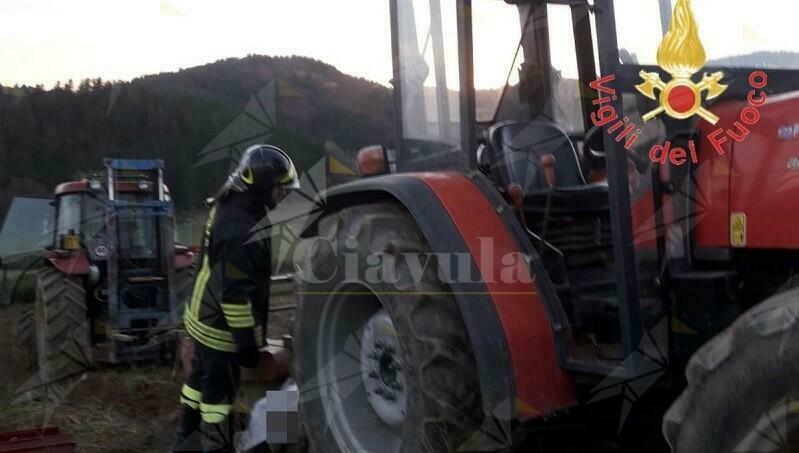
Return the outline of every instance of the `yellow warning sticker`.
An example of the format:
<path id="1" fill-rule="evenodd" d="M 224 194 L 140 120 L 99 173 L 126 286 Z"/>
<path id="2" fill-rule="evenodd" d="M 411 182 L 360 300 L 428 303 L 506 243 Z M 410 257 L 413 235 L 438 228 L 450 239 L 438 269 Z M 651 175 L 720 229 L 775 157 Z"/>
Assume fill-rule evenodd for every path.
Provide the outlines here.
<path id="1" fill-rule="evenodd" d="M 730 215 L 730 242 L 732 247 L 746 247 L 747 231 L 746 213 L 735 212 Z"/>

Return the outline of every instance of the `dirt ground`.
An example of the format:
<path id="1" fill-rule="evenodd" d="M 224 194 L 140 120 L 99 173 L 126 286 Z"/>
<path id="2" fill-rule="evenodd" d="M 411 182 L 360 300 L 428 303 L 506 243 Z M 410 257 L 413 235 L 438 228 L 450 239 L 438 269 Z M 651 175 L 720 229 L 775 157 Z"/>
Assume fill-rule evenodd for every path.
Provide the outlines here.
<path id="1" fill-rule="evenodd" d="M 143 452 L 166 451 L 172 441 L 178 419 L 179 409 L 178 396 L 184 374 L 178 364 L 153 363 L 119 366 L 100 366 L 78 378 L 62 383 L 53 398 L 39 398 L 27 401 L 19 396 L 19 390 L 35 371 L 27 369 L 26 360 L 14 337 L 14 326 L 23 306 L 17 304 L 0 308 L 0 404 L 0 432 L 34 428 L 42 426 L 56 426 L 75 438 L 78 452 Z M 288 333 L 293 311 L 270 314 L 269 336 L 275 338 Z M 274 307 L 292 302 L 282 297 L 272 301 Z"/>

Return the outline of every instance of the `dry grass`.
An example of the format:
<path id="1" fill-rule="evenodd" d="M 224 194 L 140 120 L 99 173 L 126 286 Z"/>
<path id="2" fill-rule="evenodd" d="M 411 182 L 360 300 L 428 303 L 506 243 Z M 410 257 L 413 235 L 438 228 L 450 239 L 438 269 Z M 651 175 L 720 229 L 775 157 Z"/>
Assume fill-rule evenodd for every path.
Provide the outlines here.
<path id="1" fill-rule="evenodd" d="M 126 366 L 102 367 L 61 385 L 64 395 L 57 403 L 47 402 L 43 399 L 15 402 L 18 390 L 33 373 L 26 368 L 26 358 L 17 346 L 13 328 L 22 307 L 18 305 L 0 308 L 0 360 L 3 365 L 0 369 L 0 432 L 21 429 L 29 429 L 45 425 L 56 426 L 73 436 L 80 452 L 143 452 L 166 451 L 172 442 L 179 415 L 178 394 L 183 381 L 182 371 L 174 366 L 154 363 Z M 289 332 L 292 312 L 283 312 L 270 315 L 269 336 L 274 338 Z M 274 306 L 290 302 L 285 300 L 274 300 Z"/>
<path id="2" fill-rule="evenodd" d="M 81 452 L 146 452 L 166 450 L 171 442 L 179 410 L 177 399 L 183 376 L 168 365 L 149 364 L 138 366 L 122 366 L 101 368 L 74 379 L 60 382 L 58 391 L 64 393 L 60 397 L 18 401 L 17 389 L 33 374 L 27 368 L 12 335 L 5 335 L 0 346 L 0 357 L 6 365 L 0 375 L 0 431 L 35 428 L 43 425 L 56 426 L 73 436 Z M 0 310 L 0 330 L 9 333 L 20 310 L 18 305 Z"/>

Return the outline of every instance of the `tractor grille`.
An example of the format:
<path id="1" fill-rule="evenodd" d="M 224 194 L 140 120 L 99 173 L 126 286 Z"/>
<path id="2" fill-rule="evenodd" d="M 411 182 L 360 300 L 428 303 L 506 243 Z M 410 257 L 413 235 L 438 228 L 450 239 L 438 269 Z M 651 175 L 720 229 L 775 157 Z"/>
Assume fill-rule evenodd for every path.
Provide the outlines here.
<path id="1" fill-rule="evenodd" d="M 120 292 L 122 301 L 126 308 L 131 309 L 152 309 L 159 308 L 159 301 L 163 298 L 159 297 L 161 291 L 157 284 L 133 284 L 127 285 Z"/>
<path id="2" fill-rule="evenodd" d="M 120 269 L 119 290 L 120 300 L 125 308 L 133 310 L 151 309 L 164 310 L 168 308 L 168 281 L 159 269 L 159 262 L 155 260 L 128 259 L 120 261 Z"/>
<path id="3" fill-rule="evenodd" d="M 614 342 L 618 336 L 618 324 L 613 322 L 613 318 L 618 316 L 618 305 L 615 280 L 613 276 L 614 259 L 611 226 L 608 210 L 585 210 L 566 213 L 556 211 L 550 214 L 545 229 L 543 212 L 528 213 L 528 222 L 537 227 L 533 230 L 549 244 L 540 243 L 535 244 L 542 257 L 565 310 L 576 333 L 589 333 L 610 343 Z M 562 255 L 555 252 L 552 248 L 557 249 Z"/>

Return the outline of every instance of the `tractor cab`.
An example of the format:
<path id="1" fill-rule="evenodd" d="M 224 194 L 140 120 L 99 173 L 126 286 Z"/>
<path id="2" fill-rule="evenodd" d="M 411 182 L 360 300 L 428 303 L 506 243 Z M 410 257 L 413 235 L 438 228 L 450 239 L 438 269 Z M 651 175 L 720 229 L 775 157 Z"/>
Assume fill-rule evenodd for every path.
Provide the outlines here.
<path id="1" fill-rule="evenodd" d="M 115 188 L 112 194 L 108 189 L 108 176 L 97 175 L 77 181 L 63 183 L 56 187 L 54 205 L 57 210 L 57 222 L 54 239 L 51 249 L 67 251 L 86 248 L 94 260 L 103 259 L 108 251 L 105 241 L 106 231 L 106 212 L 111 202 L 110 196 L 114 196 L 119 200 L 131 203 L 159 200 L 158 187 L 159 183 L 158 175 L 145 172 L 125 175 L 121 180 L 117 179 L 113 184 Z M 132 224 L 128 235 L 133 247 L 138 248 L 140 252 L 147 253 L 147 249 L 153 247 L 155 237 L 145 223 L 139 221 Z M 168 186 L 162 185 L 164 201 L 170 203 Z"/>
<path id="2" fill-rule="evenodd" d="M 623 451 L 657 451 L 661 431 L 677 451 L 767 451 L 754 443 L 735 444 L 748 433 L 763 433 L 759 420 L 783 419 L 784 397 L 795 399 L 797 347 L 784 339 L 796 325 L 799 237 L 787 226 L 798 223 L 799 61 L 794 18 L 799 4 L 775 0 L 757 2 L 757 14 L 714 0 L 390 0 L 396 140 L 393 150 L 371 146 L 358 153 L 358 171 L 367 178 L 327 189 L 318 215 L 302 232 L 309 244 L 298 268 L 300 287 L 296 325 L 295 369 L 300 387 L 305 428 L 313 446 L 330 451 L 504 450 L 518 440 L 514 430 L 532 440 L 524 451 L 595 451 L 597 446 L 615 444 L 635 399 L 652 389 L 636 408 L 635 427 L 625 431 L 637 445 Z M 624 398 L 619 424 L 597 403 L 616 395 Z M 666 405 L 684 388 L 683 396 L 666 413 Z M 552 450 L 545 448 L 548 434 L 554 435 Z"/>
<path id="3" fill-rule="evenodd" d="M 57 214 L 57 221 L 51 248 L 55 250 L 71 251 L 80 249 L 82 241 L 97 236 L 104 228 L 105 204 L 90 187 L 91 183 L 88 179 L 79 181 L 63 183 L 56 187 L 54 204 Z M 99 182 L 94 182 L 96 190 L 100 189 Z"/>
<path id="4" fill-rule="evenodd" d="M 698 283 L 723 300 L 730 283 L 732 255 L 725 218 L 729 216 L 728 193 L 713 185 L 717 200 L 699 199 L 711 186 L 710 167 L 730 169 L 729 154 L 713 164 L 711 160 L 739 139 L 725 135 L 749 97 L 789 92 L 799 88 L 795 64 L 774 51 L 796 50 L 760 25 L 719 14 L 728 6 L 722 1 L 695 6 L 702 21 L 699 35 L 690 1 L 477 0 L 458 2 L 431 0 L 396 0 L 391 2 L 395 106 L 400 115 L 395 137 L 398 171 L 475 171 L 489 179 L 514 212 L 537 253 L 553 287 L 546 300 L 551 318 L 571 326 L 556 333 L 565 368 L 602 373 L 632 354 L 646 332 L 650 332 L 676 308 L 668 306 L 670 290 L 693 293 Z M 698 331 L 690 345 L 673 343 L 685 356 L 719 330 L 730 308 L 715 308 L 698 316 L 715 319 Z M 718 38 L 728 19 L 750 31 L 757 29 L 758 39 L 741 38 L 737 46 Z M 745 132 L 763 136 L 756 141 L 774 142 L 770 132 L 749 125 Z M 677 50 L 668 55 L 658 51 L 665 41 Z M 681 47 L 704 50 L 683 58 Z M 715 223 L 697 224 L 706 211 Z M 709 138 L 727 144 L 718 149 Z M 630 373 L 636 365 L 630 360 L 625 365 Z M 700 39 L 708 39 L 705 52 Z"/>
<path id="5" fill-rule="evenodd" d="M 153 338 L 164 335 L 178 323 L 178 307 L 185 297 L 186 281 L 191 279 L 192 255 L 188 248 L 176 245 L 174 241 L 174 212 L 168 189 L 163 181 L 163 161 L 104 159 L 105 174 L 59 185 L 55 190 L 56 224 L 53 242 L 47 254 L 54 268 L 66 275 L 81 276 L 86 287 L 86 315 L 93 320 L 90 337 L 92 345 L 103 345 L 103 350 L 94 359 L 114 362 L 155 358 L 163 354 L 170 345 L 154 342 Z"/>
<path id="6" fill-rule="evenodd" d="M 575 369 L 600 371 L 612 366 L 636 345 L 642 328 L 640 315 L 652 324 L 664 311 L 657 298 L 640 294 L 639 288 L 653 287 L 638 274 L 630 246 L 620 234 L 629 233 L 630 198 L 628 173 L 646 174 L 646 162 L 627 157 L 605 141 L 606 134 L 590 120 L 597 94 L 587 86 L 599 73 L 599 47 L 597 27 L 608 23 L 595 15 L 598 7 L 582 1 L 515 1 L 475 0 L 468 2 L 401 0 L 392 2 L 396 105 L 403 119 L 397 133 L 397 165 L 400 171 L 475 170 L 488 179 L 513 209 L 529 241 L 533 244 L 552 284 L 547 304 L 552 318 L 572 327 L 556 334 L 567 364 Z"/>

